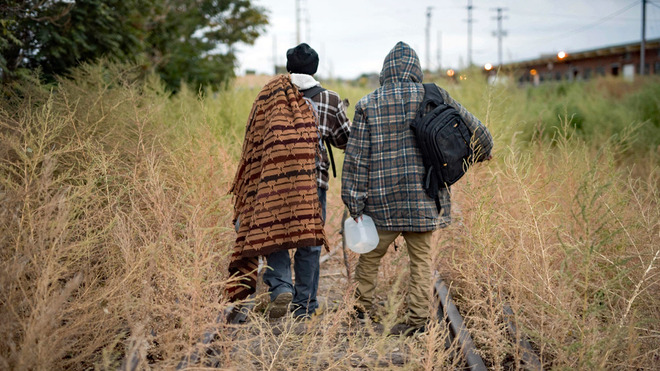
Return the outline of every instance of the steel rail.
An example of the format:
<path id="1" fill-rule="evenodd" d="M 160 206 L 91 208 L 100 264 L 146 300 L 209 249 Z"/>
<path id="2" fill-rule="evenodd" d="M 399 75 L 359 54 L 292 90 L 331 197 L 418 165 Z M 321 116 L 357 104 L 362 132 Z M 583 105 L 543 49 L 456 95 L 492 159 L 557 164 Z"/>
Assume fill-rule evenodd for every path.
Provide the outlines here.
<path id="1" fill-rule="evenodd" d="M 445 345 L 448 349 L 456 339 L 459 347 L 464 356 L 468 369 L 473 370 L 485 370 L 487 369 L 482 359 L 476 351 L 476 348 L 460 314 L 449 293 L 449 289 L 442 279 L 438 279 L 434 286 L 434 291 L 440 302 L 437 309 L 438 321 L 446 321 L 450 331 Z M 519 332 L 514 320 L 514 312 L 508 304 L 502 303 L 504 318 L 508 333 L 511 338 L 520 348 L 522 361 L 525 369 L 537 371 L 543 370 L 542 363 L 529 342 L 523 334 Z"/>
<path id="2" fill-rule="evenodd" d="M 450 341 L 457 340 L 460 349 L 465 358 L 468 369 L 476 371 L 485 371 L 487 369 L 481 357 L 476 351 L 474 344 L 470 335 L 456 306 L 450 296 L 448 288 L 442 280 L 438 279 L 434 286 L 436 295 L 440 301 L 438 308 L 438 320 L 447 320 L 449 327 L 451 337 Z"/>
<path id="3" fill-rule="evenodd" d="M 531 345 L 524 335 L 518 331 L 518 329 L 514 321 L 514 312 L 508 304 L 504 303 L 503 306 L 503 310 L 508 332 L 513 341 L 520 347 L 521 354 L 521 358 L 527 369 L 537 371 L 543 370 L 542 362 L 535 352 Z"/>

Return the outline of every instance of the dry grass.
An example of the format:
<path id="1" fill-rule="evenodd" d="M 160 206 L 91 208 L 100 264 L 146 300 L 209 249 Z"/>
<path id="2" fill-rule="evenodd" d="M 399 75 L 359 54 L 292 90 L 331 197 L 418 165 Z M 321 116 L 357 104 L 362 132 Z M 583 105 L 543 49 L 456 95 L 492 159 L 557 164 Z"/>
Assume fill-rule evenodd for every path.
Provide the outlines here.
<path id="1" fill-rule="evenodd" d="M 5 148 L 0 169 L 2 257 L 0 311 L 3 319 L 0 367 L 5 369 L 78 368 L 116 368 L 127 353 L 137 353 L 143 366 L 152 361 L 171 362 L 201 334 L 203 323 L 212 323 L 223 306 L 221 301 L 230 232 L 226 227 L 228 202 L 225 191 L 230 170 L 224 166 L 230 156 L 214 143 L 199 141 L 173 148 L 168 145 L 167 135 L 180 135 L 160 122 L 170 101 L 164 94 L 146 89 L 131 82 L 130 74 L 88 66 L 75 80 L 63 82 L 56 92 L 16 102 L 2 111 L 1 147 Z"/>
<path id="2" fill-rule="evenodd" d="M 132 365 L 139 369 L 170 369 L 192 353 L 202 358 L 189 369 L 212 367 L 251 370 L 349 369 L 353 368 L 426 370 L 459 367 L 458 345 L 444 349 L 445 326 L 433 325 L 425 335 L 408 339 L 391 338 L 351 320 L 352 285 L 346 281 L 337 231 L 342 213 L 338 179 L 330 181 L 328 231 L 333 249 L 331 259 L 322 266 L 322 293 L 336 301 L 338 309 L 303 324 L 288 319 L 271 323 L 258 312 L 251 313 L 249 325 L 235 326 L 215 322 L 227 306 L 223 299 L 228 258 L 234 235 L 227 189 L 235 171 L 245 120 L 256 91 L 241 85 L 215 96 L 202 97 L 185 89 L 174 98 L 165 93 L 157 82 L 137 83 L 128 69 L 106 66 L 87 66 L 49 92 L 42 87 L 25 88 L 20 99 L 5 101 L 0 112 L 0 313 L 0 369 L 115 369 Z M 564 129 L 553 140 L 541 139 L 521 145 L 505 126 L 505 115 L 493 108 L 509 98 L 503 91 L 488 97 L 484 113 L 497 141 L 495 160 L 475 168 L 453 190 L 455 224 L 435 234 L 434 265 L 450 287 L 481 355 L 492 369 L 521 369 L 520 351 L 507 336 L 501 308 L 506 302 L 513 308 L 517 325 L 527 334 L 547 368 L 651 369 L 660 359 L 659 253 L 660 239 L 659 174 L 652 161 L 645 162 L 642 170 L 618 164 L 621 140 L 591 145 L 570 134 L 570 115 L 562 119 Z M 377 296 L 386 327 L 393 325 L 405 309 L 407 258 L 404 247 L 384 257 Z M 210 349 L 199 343 L 205 333 L 216 336 Z M 365 92 L 343 87 L 353 103 Z"/>
<path id="3" fill-rule="evenodd" d="M 660 356 L 660 324 L 658 267 L 660 216 L 657 170 L 644 179 L 630 177 L 629 171 L 615 166 L 616 144 L 606 143 L 597 152 L 577 140 L 567 139 L 568 135 L 560 134 L 554 144 L 540 143 L 528 154 L 509 148 L 502 149 L 499 162 L 469 176 L 455 191 L 455 197 L 462 208 L 458 223 L 451 230 L 451 255 L 445 254 L 444 263 L 459 288 L 461 303 L 481 350 L 494 368 L 501 368 L 504 358 L 519 353 L 512 350 L 501 323 L 502 304 L 507 301 L 515 311 L 517 322 L 532 339 L 546 366 L 585 369 L 621 368 L 654 369 Z"/>

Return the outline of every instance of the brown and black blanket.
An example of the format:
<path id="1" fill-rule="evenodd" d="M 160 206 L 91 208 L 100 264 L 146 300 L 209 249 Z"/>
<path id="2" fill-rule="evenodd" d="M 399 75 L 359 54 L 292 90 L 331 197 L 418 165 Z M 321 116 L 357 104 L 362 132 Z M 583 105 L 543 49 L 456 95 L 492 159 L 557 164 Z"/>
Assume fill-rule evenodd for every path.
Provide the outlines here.
<path id="1" fill-rule="evenodd" d="M 231 301 L 243 299 L 253 293 L 256 287 L 258 256 L 267 255 L 275 251 L 310 246 L 327 245 L 323 225 L 320 203 L 318 198 L 316 160 L 319 155 L 318 129 L 313 112 L 287 75 L 279 75 L 266 84 L 258 95 L 253 105 L 247 124 L 241 159 L 230 192 L 234 197 L 234 220 L 238 219 L 240 224 L 229 267 L 230 275 L 243 278 L 237 283 L 229 286 L 228 295 Z"/>

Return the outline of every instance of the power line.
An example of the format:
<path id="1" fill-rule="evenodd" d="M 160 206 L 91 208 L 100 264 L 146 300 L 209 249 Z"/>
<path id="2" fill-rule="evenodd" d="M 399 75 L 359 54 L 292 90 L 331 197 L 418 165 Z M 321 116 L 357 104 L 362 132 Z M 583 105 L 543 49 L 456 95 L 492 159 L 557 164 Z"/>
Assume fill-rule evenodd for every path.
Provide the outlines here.
<path id="1" fill-rule="evenodd" d="M 560 38 L 569 35 L 571 35 L 582 32 L 601 24 L 617 16 L 618 15 L 623 13 L 637 5 L 639 2 L 636 0 L 629 5 L 614 12 L 590 24 L 580 27 L 576 29 L 559 35 L 551 38 Z"/>
<path id="2" fill-rule="evenodd" d="M 585 31 L 598 25 L 620 14 L 621 14 L 635 6 L 639 3 L 639 0 L 635 0 L 635 1 L 627 6 L 616 11 L 606 16 L 601 18 L 594 22 L 584 26 L 554 36 L 542 37 L 533 39 L 539 41 L 547 41 L 559 39 L 564 37 L 568 35 L 573 35 L 577 33 Z"/>
<path id="3" fill-rule="evenodd" d="M 649 10 L 651 14 L 647 15 L 647 19 L 651 22 L 648 22 L 649 30 L 649 34 L 657 34 L 658 29 L 657 26 L 659 22 L 660 24 L 660 17 L 656 17 L 656 14 L 660 14 L 660 11 L 657 10 L 660 9 L 660 5 L 655 5 L 655 7 L 656 8 L 650 8 Z M 647 1 L 647 5 L 648 4 L 654 5 L 651 1 Z"/>
<path id="4" fill-rule="evenodd" d="M 512 10 L 507 10 L 512 14 L 519 15 L 531 18 L 535 17 L 540 18 L 557 17 L 565 19 L 591 20 L 599 20 L 603 18 L 596 16 L 578 15 L 574 13 L 570 14 L 561 13 L 543 12 L 542 13 L 536 12 L 531 12 L 521 11 L 514 9 L 510 9 Z M 627 17 L 625 18 L 618 18 L 623 20 L 632 21 L 637 21 L 640 19 L 636 17 Z M 648 5 L 651 3 L 647 1 Z"/>

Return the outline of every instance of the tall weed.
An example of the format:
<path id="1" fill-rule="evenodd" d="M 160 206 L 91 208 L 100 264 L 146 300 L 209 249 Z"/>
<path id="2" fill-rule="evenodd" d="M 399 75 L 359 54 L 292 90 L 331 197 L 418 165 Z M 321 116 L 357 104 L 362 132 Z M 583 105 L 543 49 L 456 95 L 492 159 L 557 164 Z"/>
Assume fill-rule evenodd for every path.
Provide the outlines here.
<path id="1" fill-rule="evenodd" d="M 187 137 L 173 144 L 172 139 L 182 134 L 174 124 L 182 117 L 167 116 L 170 99 L 159 86 L 143 86 L 131 78 L 131 70 L 110 65 L 85 66 L 48 94 L 27 94 L 1 108 L 1 148 L 5 148 L 0 164 L 2 209 L 0 226 L 2 263 L 0 305 L 2 314 L 0 360 L 4 369 L 117 367 L 127 354 L 135 354 L 140 365 L 157 360 L 171 364 L 204 330 L 204 323 L 213 323 L 221 309 L 230 230 L 226 228 L 228 200 L 225 194 L 228 169 L 219 165 L 227 162 L 231 154 L 215 144 Z M 211 130 L 201 123 L 194 130 L 198 139 Z"/>
<path id="2" fill-rule="evenodd" d="M 345 278 L 338 231 L 343 210 L 338 179 L 331 179 L 326 230 L 331 244 L 330 265 L 322 267 L 322 280 L 332 280 L 329 291 L 341 298 L 335 311 L 301 324 L 291 320 L 270 323 L 258 312 L 250 313 L 250 325 L 234 327 L 217 322 L 226 306 L 222 293 L 227 282 L 226 268 L 234 237 L 228 188 L 236 168 L 248 114 L 258 89 L 237 85 L 217 93 L 182 90 L 172 97 L 155 78 L 141 83 L 132 69 L 103 63 L 83 67 L 53 87 L 28 86 L 0 105 L 0 317 L 0 369 L 61 369 L 174 368 L 184 356 L 197 352 L 206 365 L 243 369 L 368 368 L 435 369 L 460 367 L 459 346 L 443 347 L 447 329 L 440 325 L 430 326 L 426 335 L 409 339 L 390 338 L 351 320 L 352 286 Z M 508 337 L 503 314 L 504 304 L 514 309 L 514 318 L 549 368 L 651 368 L 660 356 L 658 257 L 660 222 L 656 108 L 657 84 L 626 85 L 609 79 L 584 85 L 557 85 L 527 89 L 503 85 L 487 86 L 472 77 L 458 85 L 443 84 L 451 94 L 486 123 L 496 139 L 495 159 L 477 166 L 452 189 L 454 224 L 435 234 L 433 264 L 451 288 L 481 355 L 492 369 L 522 368 L 521 349 Z M 376 295 L 385 326 L 392 326 L 405 311 L 407 257 L 402 239 L 397 250 L 384 256 Z M 368 91 L 344 85 L 330 86 L 354 104 Z M 207 332 L 216 338 L 211 349 L 202 348 L 198 340 Z M 350 253 L 349 266 L 354 266 L 358 256 Z M 339 171 L 342 156 L 335 151 Z"/>
<path id="3" fill-rule="evenodd" d="M 565 121 L 551 142 L 537 140 L 530 151 L 521 151 L 509 146 L 498 150 L 499 159 L 486 168 L 478 169 L 454 190 L 455 199 L 460 208 L 459 221 L 450 230 L 452 250 L 443 261 L 449 276 L 455 278 L 461 302 L 476 334 L 476 339 L 489 360 L 497 360 L 508 354 L 519 355 L 506 339 L 501 320 L 493 321 L 504 313 L 502 307 L 506 302 L 515 310 L 517 324 L 531 337 L 546 366 L 581 369 L 622 367 L 651 368 L 659 354 L 657 295 L 660 289 L 656 275 L 659 242 L 660 214 L 656 170 L 649 182 L 631 177 L 627 169 L 619 167 L 614 159 L 622 149 L 620 141 L 602 143 L 600 149 L 595 149 L 574 135 L 571 121 Z"/>

